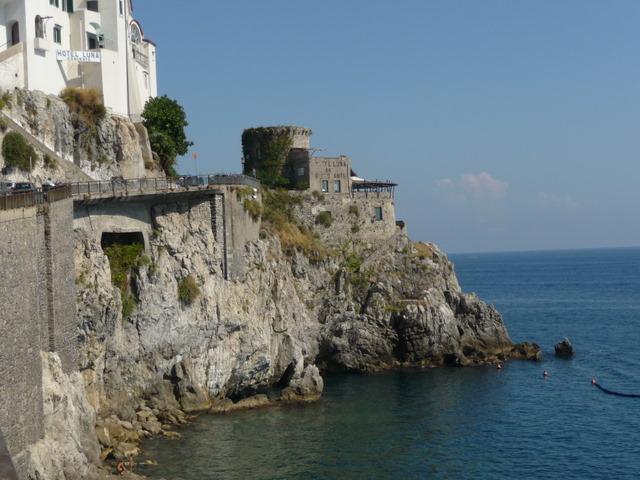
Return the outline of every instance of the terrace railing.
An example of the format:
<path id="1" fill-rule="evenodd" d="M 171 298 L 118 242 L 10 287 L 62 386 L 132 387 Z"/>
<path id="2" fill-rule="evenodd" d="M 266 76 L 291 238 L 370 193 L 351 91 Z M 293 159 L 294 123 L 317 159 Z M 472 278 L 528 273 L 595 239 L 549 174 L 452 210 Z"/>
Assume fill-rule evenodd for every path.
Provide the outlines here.
<path id="1" fill-rule="evenodd" d="M 32 207 L 40 204 L 56 202 L 71 197 L 71 189 L 69 185 L 62 185 L 64 186 L 54 187 L 47 190 L 37 189 L 24 192 L 13 192 L 0 194 L 0 210 L 7 210 Z"/>
<path id="2" fill-rule="evenodd" d="M 182 192 L 197 189 L 206 189 L 218 185 L 242 185 L 259 188 L 261 183 L 255 178 L 239 174 L 217 174 L 213 175 L 184 176 L 177 178 L 160 177 L 156 178 L 120 179 L 114 179 L 107 181 L 78 182 L 70 184 L 71 194 L 75 197 L 101 197 L 155 194 L 171 192 Z"/>

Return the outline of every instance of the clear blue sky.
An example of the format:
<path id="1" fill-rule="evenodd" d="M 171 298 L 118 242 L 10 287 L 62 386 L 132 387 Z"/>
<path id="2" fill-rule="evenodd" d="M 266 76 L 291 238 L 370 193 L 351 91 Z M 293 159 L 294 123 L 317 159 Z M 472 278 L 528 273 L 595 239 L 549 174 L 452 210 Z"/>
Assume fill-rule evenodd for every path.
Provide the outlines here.
<path id="1" fill-rule="evenodd" d="M 159 91 L 182 102 L 190 119 L 189 136 L 196 143 L 199 173 L 240 170 L 240 137 L 244 127 L 291 123 L 314 129 L 313 146 L 327 148 L 325 154 L 348 154 L 360 176 L 395 180 L 401 185 L 396 200 L 398 217 L 407 221 L 412 238 L 436 242 L 450 252 L 621 246 L 640 246 L 640 1 L 542 0 L 432 0 L 202 1 L 135 0 L 134 6 L 147 36 L 158 43 Z M 181 161 L 180 171 L 195 171 L 191 158 Z"/>

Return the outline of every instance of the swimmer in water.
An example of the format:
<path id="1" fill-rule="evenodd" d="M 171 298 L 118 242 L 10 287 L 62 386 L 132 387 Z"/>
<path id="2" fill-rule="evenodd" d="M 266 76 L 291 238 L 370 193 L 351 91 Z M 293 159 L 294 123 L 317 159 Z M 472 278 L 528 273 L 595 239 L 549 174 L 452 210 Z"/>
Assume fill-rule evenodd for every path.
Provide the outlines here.
<path id="1" fill-rule="evenodd" d="M 543 373 L 543 377 L 545 377 L 545 378 L 549 376 L 549 375 L 548 371 L 544 370 Z"/>

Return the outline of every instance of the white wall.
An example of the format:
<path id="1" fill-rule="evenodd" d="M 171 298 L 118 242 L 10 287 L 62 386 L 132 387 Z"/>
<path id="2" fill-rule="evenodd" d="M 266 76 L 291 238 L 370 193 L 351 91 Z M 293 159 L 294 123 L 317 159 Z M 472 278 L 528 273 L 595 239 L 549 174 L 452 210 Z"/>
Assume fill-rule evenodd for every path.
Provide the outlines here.
<path id="1" fill-rule="evenodd" d="M 99 0 L 100 13 L 86 10 L 86 0 L 74 1 L 75 12 L 71 14 L 62 10 L 62 0 L 57 8 L 49 4 L 49 0 L 0 0 L 0 56 L 11 36 L 10 23 L 17 20 L 20 26 L 20 38 L 24 45 L 23 68 L 16 79 L 16 70 L 20 60 L 16 55 L 0 66 L 0 88 L 11 88 L 18 86 L 57 95 L 67 86 L 80 86 L 96 88 L 102 91 L 106 108 L 113 114 L 139 116 L 148 98 L 157 96 L 156 47 L 147 41 L 140 44 L 139 50 L 148 56 L 148 67 L 142 66 L 133 56 L 129 35 L 130 25 L 133 19 L 129 1 L 125 1 L 125 10 L 121 16 L 119 9 L 120 0 Z M 76 62 L 56 60 L 56 50 L 88 50 L 87 33 L 96 33 L 91 22 L 99 24 L 104 35 L 104 45 L 101 64 L 80 64 Z M 54 17 L 45 21 L 45 39 L 36 39 L 35 17 Z M 53 41 L 54 25 L 62 26 L 62 41 L 59 45 Z"/>
<path id="2" fill-rule="evenodd" d="M 71 49 L 71 23 L 68 13 L 49 4 L 49 0 L 31 0 L 25 2 L 26 27 L 22 30 L 24 34 L 22 39 L 25 44 L 27 75 L 27 88 L 31 90 L 39 90 L 47 93 L 58 94 L 67 86 L 68 76 L 68 65 L 56 61 L 56 48 Z M 35 25 L 35 19 L 37 15 L 54 17 L 45 21 L 45 36 L 48 48 L 44 50 L 35 49 L 35 40 L 36 36 Z M 62 45 L 53 42 L 53 31 L 56 24 L 62 26 Z"/>

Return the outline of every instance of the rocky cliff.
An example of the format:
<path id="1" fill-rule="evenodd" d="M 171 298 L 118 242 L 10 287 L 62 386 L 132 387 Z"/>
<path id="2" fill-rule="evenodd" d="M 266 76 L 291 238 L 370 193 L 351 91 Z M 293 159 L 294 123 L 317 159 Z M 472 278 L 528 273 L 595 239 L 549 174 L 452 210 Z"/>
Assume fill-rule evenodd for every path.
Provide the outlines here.
<path id="1" fill-rule="evenodd" d="M 38 156 L 33 161 L 34 168 L 30 177 L 38 182 L 50 177 L 57 181 L 109 180 L 113 177 L 137 178 L 163 175 L 152 153 L 146 130 L 142 124 L 134 123 L 127 118 L 109 114 L 94 124 L 83 123 L 58 96 L 45 94 L 41 92 L 16 89 L 2 93 L 0 103 L 3 107 L 0 113 L 0 143 L 7 131 L 19 131 L 34 147 Z M 25 179 L 27 174 L 18 170 L 5 169 L 4 160 L 0 154 L 0 165 L 7 179 L 17 181 Z"/>
<path id="2" fill-rule="evenodd" d="M 76 267 L 81 365 L 85 398 L 97 415 L 97 434 L 104 457 L 123 458 L 138 453 L 137 444 L 142 437 L 154 434 L 174 435 L 170 425 L 187 421 L 186 413 L 205 410 L 223 412 L 281 401 L 306 401 L 318 399 L 324 386 L 321 374 L 340 371 L 371 372 L 394 368 L 451 365 L 475 365 L 532 355 L 525 347 L 514 348 L 498 312 L 475 297 L 461 292 L 451 263 L 435 245 L 411 242 L 401 230 L 386 242 L 352 243 L 339 251 L 325 251 L 321 257 L 307 255 L 287 247 L 285 238 L 267 223 L 259 241 L 247 245 L 245 253 L 249 269 L 243 281 L 224 281 L 218 260 L 218 246 L 211 231 L 209 202 L 191 204 L 178 202 L 153 209 L 154 234 L 146 251 L 126 278 L 135 304 L 124 311 L 121 290 L 112 283 L 111 265 L 100 244 L 80 229 L 76 230 Z M 196 292 L 186 299 L 181 294 L 181 282 L 188 277 L 195 281 Z M 87 458 L 96 454 L 90 449 Z"/>

